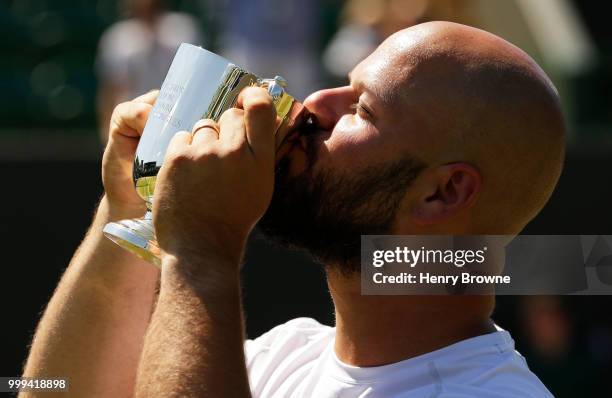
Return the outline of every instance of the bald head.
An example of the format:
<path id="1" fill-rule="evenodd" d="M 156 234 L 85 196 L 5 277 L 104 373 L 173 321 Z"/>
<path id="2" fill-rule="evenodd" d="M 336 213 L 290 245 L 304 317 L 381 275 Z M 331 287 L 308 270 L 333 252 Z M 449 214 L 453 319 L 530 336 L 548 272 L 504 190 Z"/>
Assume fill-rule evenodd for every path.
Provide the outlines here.
<path id="1" fill-rule="evenodd" d="M 391 36 L 364 63 L 365 67 L 380 68 L 387 71 L 387 101 L 394 104 L 401 133 L 407 131 L 416 136 L 410 139 L 406 149 L 432 167 L 458 162 L 464 162 L 473 166 L 481 176 L 482 182 L 469 211 L 469 233 L 489 233 L 510 234 L 517 233 L 539 212 L 550 196 L 561 172 L 564 153 L 564 124 L 557 91 L 540 67 L 523 51 L 495 35 L 474 28 L 447 22 L 432 22 L 406 29 Z"/>
<path id="2" fill-rule="evenodd" d="M 520 49 L 489 33 L 453 23 L 438 22 L 419 25 L 394 34 L 350 73 L 350 85 L 318 91 L 303 101 L 313 120 L 301 134 L 296 134 L 284 148 L 275 179 L 275 189 L 271 204 L 260 225 L 267 235 L 289 245 L 306 249 L 323 263 L 341 265 L 344 270 L 354 271 L 359 268 L 360 235 L 387 234 L 413 235 L 432 234 L 517 234 L 548 200 L 560 174 L 564 149 L 564 126 L 556 90 L 540 68 Z"/>

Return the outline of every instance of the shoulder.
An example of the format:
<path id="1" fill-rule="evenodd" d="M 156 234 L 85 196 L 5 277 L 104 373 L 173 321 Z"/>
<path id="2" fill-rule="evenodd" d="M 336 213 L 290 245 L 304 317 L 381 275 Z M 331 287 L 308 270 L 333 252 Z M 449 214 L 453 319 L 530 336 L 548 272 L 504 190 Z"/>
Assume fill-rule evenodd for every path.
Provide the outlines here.
<path id="1" fill-rule="evenodd" d="M 247 340 L 246 344 L 263 348 L 270 347 L 277 344 L 290 341 L 295 342 L 307 342 L 308 340 L 317 338 L 334 333 L 334 328 L 322 324 L 311 318 L 302 317 L 293 319 L 283 324 L 277 326 L 253 340 Z"/>
<path id="2" fill-rule="evenodd" d="M 323 355 L 332 342 L 335 334 L 335 329 L 321 324 L 314 319 L 306 318 L 296 318 L 276 327 L 259 337 L 245 342 L 245 356 L 249 380 L 254 396 L 272 396 L 270 389 L 287 388 L 291 383 L 287 380 L 292 380 L 297 383 L 305 378 L 308 372 Z M 276 396 L 286 396 L 283 392 Z"/>
<path id="3" fill-rule="evenodd" d="M 299 352 L 317 350 L 321 349 L 334 337 L 335 329 L 329 326 L 323 325 L 311 318 L 297 318 L 291 320 L 272 329 L 254 340 L 247 340 L 245 343 L 245 353 L 248 362 L 269 354 L 280 354 L 287 355 L 293 352 Z"/>
<path id="4" fill-rule="evenodd" d="M 132 19 L 128 19 L 117 22 L 104 31 L 101 37 L 101 43 L 116 45 L 119 45 L 123 42 L 130 39 L 135 34 L 140 36 L 146 33 L 146 26 L 138 20 Z"/>
<path id="5" fill-rule="evenodd" d="M 140 50 L 147 45 L 150 35 L 142 22 L 132 19 L 127 19 L 116 23 L 109 27 L 102 35 L 99 42 L 99 49 L 100 55 L 112 58 L 119 58 L 128 56 L 134 52 Z"/>
<path id="6" fill-rule="evenodd" d="M 441 388 L 440 398 L 484 397 L 491 398 L 517 398 L 521 397 L 552 398 L 553 396 L 539 379 L 529 368 L 525 359 L 515 348 L 514 341 L 508 332 L 499 328 L 496 333 L 477 337 L 455 345 L 457 349 L 447 361 L 433 361 L 432 370 L 438 378 Z M 462 369 L 461 373 L 456 373 L 458 369 Z"/>
<path id="7" fill-rule="evenodd" d="M 190 15 L 185 13 L 179 12 L 165 12 L 160 19 L 160 24 L 169 24 L 173 25 L 184 24 L 188 24 L 193 26 L 197 26 L 197 19 Z"/>
<path id="8" fill-rule="evenodd" d="M 171 47 L 175 47 L 177 43 L 186 42 L 199 45 L 202 40 L 202 33 L 200 30 L 196 19 L 190 15 L 178 12 L 167 12 L 159 19 L 157 29 L 158 40 Z"/>

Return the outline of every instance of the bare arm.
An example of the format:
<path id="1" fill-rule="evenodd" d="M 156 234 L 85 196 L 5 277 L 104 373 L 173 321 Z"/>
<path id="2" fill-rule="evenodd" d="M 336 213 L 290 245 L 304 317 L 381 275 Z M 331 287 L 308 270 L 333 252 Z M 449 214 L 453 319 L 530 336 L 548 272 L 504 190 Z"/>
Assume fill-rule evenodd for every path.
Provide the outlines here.
<path id="1" fill-rule="evenodd" d="M 212 121 L 197 123 L 192 134 L 185 132 L 177 133 L 169 145 L 163 167 L 158 176 L 153 213 L 158 242 L 162 251 L 162 274 L 159 300 L 146 338 L 137 381 L 136 397 L 158 396 L 169 397 L 192 396 L 227 397 L 250 397 L 243 347 L 244 337 L 240 296 L 239 267 L 247 238 L 252 228 L 265 211 L 271 199 L 274 174 L 274 130 L 275 114 L 271 99 L 264 89 L 248 87 L 237 104 L 245 108 L 226 111 L 218 124 Z"/>
<path id="2" fill-rule="evenodd" d="M 102 235 L 101 230 L 107 221 L 142 215 L 136 212 L 112 213 L 107 201 L 103 198 L 91 228 L 62 278 L 46 309 L 37 329 L 24 372 L 25 377 L 69 377 L 71 396 L 103 396 L 126 397 L 132 394 L 138 361 L 143 343 L 143 337 L 150 318 L 158 276 L 158 271 L 117 246 Z"/>
<path id="3" fill-rule="evenodd" d="M 237 264 L 223 264 L 211 257 L 192 257 L 183 256 L 181 260 L 172 257 L 164 259 L 159 301 L 147 336 L 138 378 L 137 397 L 163 396 L 168 397 L 202 396 L 239 398 L 250 396 L 243 348 L 244 336 Z M 212 269 L 220 266 L 237 271 L 215 276 L 189 270 L 202 267 Z"/>
<path id="4" fill-rule="evenodd" d="M 134 191 L 130 175 L 133 152 L 155 95 L 151 95 L 138 104 L 127 103 L 117 107 L 111 129 L 111 139 L 105 153 L 103 174 L 106 194 L 102 199 L 90 230 L 71 261 L 50 301 L 38 326 L 24 371 L 26 377 L 68 377 L 70 396 L 89 397 L 105 396 L 112 397 L 130 397 L 133 393 L 138 363 L 146 330 L 151 316 L 159 274 L 157 269 L 117 246 L 102 235 L 102 229 L 107 222 L 127 218 L 141 217 L 146 209 Z"/>

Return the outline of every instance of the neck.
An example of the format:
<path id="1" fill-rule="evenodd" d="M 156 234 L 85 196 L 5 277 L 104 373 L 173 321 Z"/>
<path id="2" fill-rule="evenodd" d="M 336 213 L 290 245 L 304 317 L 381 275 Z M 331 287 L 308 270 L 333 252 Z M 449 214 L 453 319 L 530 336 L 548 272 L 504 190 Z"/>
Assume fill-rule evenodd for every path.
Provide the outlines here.
<path id="1" fill-rule="evenodd" d="M 360 275 L 347 277 L 327 268 L 328 284 L 335 306 L 336 328 L 335 352 L 339 359 L 345 363 L 356 366 L 378 366 L 393 363 L 427 353 L 466 339 L 495 331 L 490 316 L 494 303 L 494 296 L 362 296 L 360 292 Z"/>

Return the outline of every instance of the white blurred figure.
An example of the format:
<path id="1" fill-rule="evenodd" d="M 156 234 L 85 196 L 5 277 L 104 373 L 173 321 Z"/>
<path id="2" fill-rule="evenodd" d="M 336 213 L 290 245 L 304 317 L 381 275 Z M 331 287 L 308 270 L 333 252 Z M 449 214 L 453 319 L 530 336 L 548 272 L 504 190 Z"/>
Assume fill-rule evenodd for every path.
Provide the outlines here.
<path id="1" fill-rule="evenodd" d="M 230 60 L 262 77 L 273 77 L 278 74 L 288 81 L 288 90 L 294 96 L 300 99 L 317 90 L 321 84 L 320 63 L 317 54 L 321 4 L 319 0 L 225 0 L 222 12 L 223 16 L 218 26 L 220 30 L 220 53 Z"/>
<path id="2" fill-rule="evenodd" d="M 398 30 L 415 24 L 422 18 L 429 4 L 429 0 L 382 0 L 378 1 L 360 0 L 348 0 L 342 12 L 342 25 L 328 45 L 323 54 L 323 64 L 330 75 L 337 80 L 346 80 L 347 75 L 360 61 L 373 52 L 380 43 L 387 37 Z"/>
<path id="3" fill-rule="evenodd" d="M 102 142 L 106 143 L 111 113 L 116 104 L 133 98 L 155 88 L 159 88 L 165 76 L 176 51 L 181 42 L 187 42 L 201 46 L 203 37 L 195 19 L 189 15 L 182 13 L 165 11 L 162 0 L 123 0 L 130 18 L 116 23 L 107 29 L 100 38 L 96 63 L 96 70 L 99 82 L 98 95 L 98 108 L 99 130 Z"/>
<path id="4" fill-rule="evenodd" d="M 323 62 L 326 70 L 338 83 L 346 81 L 348 72 L 375 49 L 386 38 L 397 31 L 422 22 L 438 20 L 451 21 L 474 26 L 478 26 L 478 17 L 474 6 L 481 1 L 494 1 L 492 0 L 348 0 L 343 8 L 341 26 L 326 48 L 323 55 Z"/>

